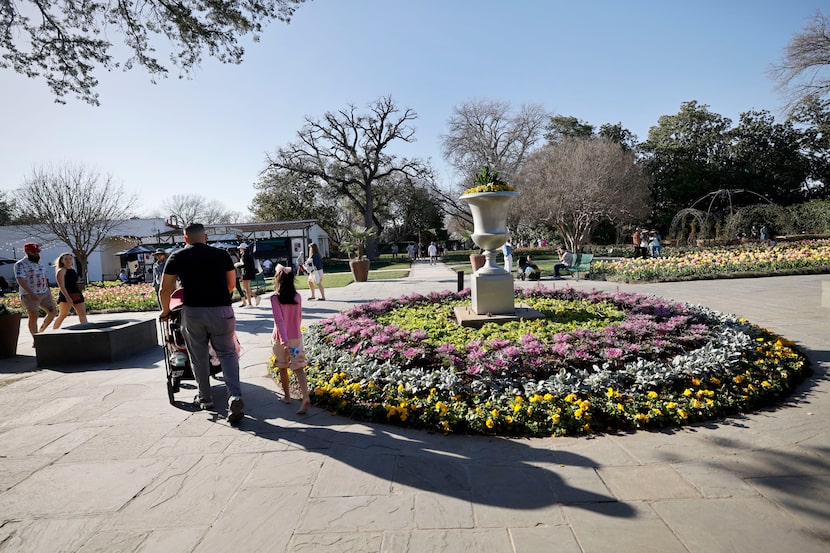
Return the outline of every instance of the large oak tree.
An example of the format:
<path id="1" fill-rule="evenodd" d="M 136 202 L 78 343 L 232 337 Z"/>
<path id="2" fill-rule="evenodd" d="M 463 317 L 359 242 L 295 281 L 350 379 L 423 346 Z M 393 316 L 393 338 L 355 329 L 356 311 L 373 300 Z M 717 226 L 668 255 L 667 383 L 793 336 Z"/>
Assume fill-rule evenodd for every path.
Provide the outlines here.
<path id="1" fill-rule="evenodd" d="M 378 212 L 378 206 L 388 204 L 390 190 L 406 182 L 427 178 L 432 170 L 422 160 L 399 157 L 390 152 L 396 144 L 415 142 L 413 122 L 418 116 L 412 108 L 399 109 L 391 97 L 382 97 L 370 103 L 366 112 L 361 112 L 355 105 L 333 112 L 329 112 L 319 119 L 306 117 L 306 124 L 298 133 L 298 140 L 281 149 L 268 158 L 269 168 L 318 179 L 325 188 L 324 194 L 346 198 L 363 217 L 362 228 L 374 228 L 376 237 L 384 230 L 385 222 Z M 371 259 L 378 256 L 377 240 L 373 238 L 367 242 L 367 253 Z"/>

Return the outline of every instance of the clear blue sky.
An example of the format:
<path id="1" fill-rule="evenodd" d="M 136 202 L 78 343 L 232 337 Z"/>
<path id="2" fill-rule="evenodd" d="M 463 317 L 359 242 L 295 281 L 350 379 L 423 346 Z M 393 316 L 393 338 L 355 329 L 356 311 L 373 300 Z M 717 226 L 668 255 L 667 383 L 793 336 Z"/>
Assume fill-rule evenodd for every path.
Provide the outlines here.
<path id="1" fill-rule="evenodd" d="M 271 23 L 258 44 L 248 43 L 245 60 L 239 67 L 206 60 L 189 81 L 173 75 L 153 85 L 144 71 L 100 73 L 100 108 L 70 98 L 67 105 L 55 104 L 45 84 L 4 70 L 0 75 L 2 133 L 0 190 L 17 189 L 35 165 L 76 162 L 113 175 L 116 181 L 140 197 L 137 214 L 148 215 L 172 194 L 198 194 L 246 215 L 266 154 L 294 140 L 307 115 L 316 118 L 351 104 L 362 106 L 379 97 L 390 94 L 399 106 L 416 110 L 416 143 L 393 152 L 431 159 L 444 185 L 456 178 L 443 160 L 439 141 L 454 106 L 472 99 L 500 99 L 515 105 L 537 102 L 550 112 L 579 118 L 595 125 L 620 122 L 643 140 L 661 115 L 678 113 L 681 102 L 695 100 L 735 122 L 743 111 L 767 109 L 778 117 L 782 101 L 764 71 L 780 58 L 787 43 L 825 3 L 815 0 L 582 1 L 538 0 L 315 0 L 300 6 L 291 24 Z"/>

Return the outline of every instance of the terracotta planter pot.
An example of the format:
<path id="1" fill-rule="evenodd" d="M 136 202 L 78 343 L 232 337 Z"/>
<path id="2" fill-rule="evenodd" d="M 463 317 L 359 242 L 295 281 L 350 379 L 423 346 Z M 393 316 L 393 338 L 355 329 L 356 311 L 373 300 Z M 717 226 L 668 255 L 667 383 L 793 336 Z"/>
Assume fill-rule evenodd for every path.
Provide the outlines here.
<path id="1" fill-rule="evenodd" d="M 479 269 L 485 265 L 486 261 L 486 256 L 482 254 L 470 254 L 470 261 L 472 268 L 473 274 Z"/>
<path id="2" fill-rule="evenodd" d="M 349 264 L 353 277 L 356 282 L 364 282 L 368 281 L 368 274 L 370 266 L 370 260 L 350 260 Z"/>
<path id="3" fill-rule="evenodd" d="M 0 316 L 0 358 L 15 357 L 16 353 L 22 315 L 17 313 Z"/>

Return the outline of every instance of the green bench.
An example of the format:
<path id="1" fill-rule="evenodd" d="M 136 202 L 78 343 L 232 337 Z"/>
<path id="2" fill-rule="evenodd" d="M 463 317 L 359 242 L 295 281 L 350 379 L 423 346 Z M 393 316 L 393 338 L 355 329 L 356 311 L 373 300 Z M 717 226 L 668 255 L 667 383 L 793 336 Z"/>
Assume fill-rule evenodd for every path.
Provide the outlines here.
<path id="1" fill-rule="evenodd" d="M 590 267 L 594 254 L 578 253 L 573 255 L 574 257 L 572 266 L 560 269 L 560 273 L 565 272 L 568 274 L 573 274 L 576 276 L 576 280 L 579 280 L 579 274 L 582 273 L 590 274 Z"/>
<path id="2" fill-rule="evenodd" d="M 260 295 L 267 293 L 267 281 L 263 273 L 259 273 L 255 275 L 255 278 L 251 282 L 251 291 L 254 297 L 254 302 L 258 306 L 261 300 Z"/>

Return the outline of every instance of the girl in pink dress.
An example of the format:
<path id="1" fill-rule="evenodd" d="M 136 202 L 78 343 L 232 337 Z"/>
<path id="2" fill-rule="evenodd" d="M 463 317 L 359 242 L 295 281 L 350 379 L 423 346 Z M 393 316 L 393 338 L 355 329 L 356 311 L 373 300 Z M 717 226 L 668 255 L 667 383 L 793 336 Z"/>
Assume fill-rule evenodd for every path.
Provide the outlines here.
<path id="1" fill-rule="evenodd" d="M 275 327 L 272 333 L 272 348 L 284 393 L 283 402 L 290 404 L 291 400 L 289 382 L 288 367 L 294 372 L 303 395 L 301 406 L 297 413 L 302 414 L 306 413 L 310 405 L 307 381 L 305 370 L 307 364 L 303 347 L 301 330 L 302 312 L 301 296 L 296 290 L 294 280 L 295 276 L 291 268 L 278 264 L 275 269 L 274 286 L 274 292 L 270 298 Z"/>

